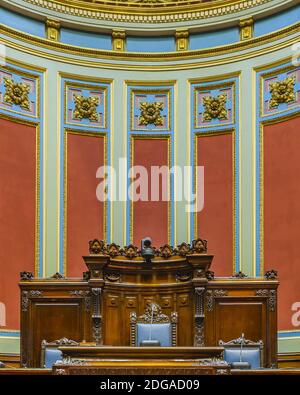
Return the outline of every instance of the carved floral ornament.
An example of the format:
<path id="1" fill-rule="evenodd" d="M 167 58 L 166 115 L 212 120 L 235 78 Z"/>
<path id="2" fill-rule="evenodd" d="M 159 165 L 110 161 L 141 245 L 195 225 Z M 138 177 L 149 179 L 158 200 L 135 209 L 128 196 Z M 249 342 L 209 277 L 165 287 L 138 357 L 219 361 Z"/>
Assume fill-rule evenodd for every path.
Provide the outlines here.
<path id="1" fill-rule="evenodd" d="M 4 96 L 4 102 L 13 105 L 17 105 L 26 110 L 30 110 L 30 104 L 29 97 L 30 89 L 30 85 L 25 83 L 18 83 L 16 82 L 11 78 L 4 77 L 4 85 L 6 89 Z"/>
<path id="2" fill-rule="evenodd" d="M 163 118 L 161 114 L 161 112 L 163 109 L 163 102 L 141 102 L 140 105 L 140 110 L 139 125 L 143 125 L 147 126 L 148 125 L 153 124 L 156 126 L 163 126 Z"/>
<path id="3" fill-rule="evenodd" d="M 137 257 L 141 257 L 141 250 L 137 247 L 131 244 L 122 248 L 118 245 L 114 243 L 109 244 L 105 244 L 103 240 L 94 239 L 89 242 L 89 253 L 93 255 L 108 255 L 113 258 L 117 256 L 123 256 L 129 259 L 133 259 Z M 154 250 L 154 255 L 158 257 L 162 257 L 163 259 L 167 259 L 173 256 L 180 256 L 184 257 L 188 254 L 203 254 L 207 253 L 207 241 L 200 238 L 193 240 L 191 245 L 184 242 L 179 245 L 175 248 L 167 244 L 166 244 L 159 248 L 152 247 Z"/>
<path id="4" fill-rule="evenodd" d="M 210 121 L 213 119 L 226 120 L 227 118 L 227 111 L 226 107 L 227 99 L 227 95 L 225 94 L 220 94 L 220 95 L 213 97 L 214 96 L 209 96 L 203 97 L 203 105 L 205 109 L 203 113 L 203 119 L 206 121 Z"/>
<path id="5" fill-rule="evenodd" d="M 296 99 L 295 88 L 296 77 L 294 76 L 292 77 L 288 77 L 282 81 L 278 81 L 271 83 L 270 84 L 269 89 L 271 96 L 269 103 L 270 108 L 274 108 L 279 106 L 279 104 L 283 103 L 287 103 L 294 102 Z"/>
<path id="6" fill-rule="evenodd" d="M 74 93 L 73 99 L 74 97 L 75 108 L 73 112 L 73 119 L 90 119 L 88 120 L 97 122 L 99 118 L 97 110 L 97 106 L 99 103 L 99 98 L 94 96 L 84 97 L 86 96 L 79 95 L 75 95 Z"/>

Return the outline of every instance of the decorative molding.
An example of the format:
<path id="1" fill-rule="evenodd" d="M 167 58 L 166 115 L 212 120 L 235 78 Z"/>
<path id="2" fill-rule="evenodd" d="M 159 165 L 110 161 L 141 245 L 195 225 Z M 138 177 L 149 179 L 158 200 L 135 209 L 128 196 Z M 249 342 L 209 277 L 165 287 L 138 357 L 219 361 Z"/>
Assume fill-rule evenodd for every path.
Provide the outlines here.
<path id="1" fill-rule="evenodd" d="M 48 40 L 52 40 L 58 42 L 60 39 L 60 23 L 61 22 L 50 19 L 47 19 L 45 24 L 46 26 L 46 37 Z"/>
<path id="2" fill-rule="evenodd" d="M 23 271 L 25 272 L 20 272 L 20 280 L 23 281 L 30 280 L 34 279 L 34 276 L 32 272 Z"/>
<path id="3" fill-rule="evenodd" d="M 112 33 L 112 49 L 115 51 L 125 51 L 126 47 L 126 34 L 125 30 L 113 30 Z"/>
<path id="4" fill-rule="evenodd" d="M 13 104 L 19 106 L 23 109 L 26 110 L 30 110 L 30 102 L 29 97 L 30 89 L 30 85 L 26 83 L 22 82 L 18 83 L 12 78 L 4 77 L 4 85 L 6 89 L 3 101 L 8 104 L 13 105 Z"/>
<path id="5" fill-rule="evenodd" d="M 281 81 L 278 81 L 270 83 L 269 87 L 270 95 L 271 93 L 271 98 L 269 102 L 270 109 L 277 107 L 282 103 L 290 103 L 295 101 L 296 99 L 295 86 L 296 80 L 296 76 L 291 76 L 293 77 L 288 77 Z"/>
<path id="6" fill-rule="evenodd" d="M 238 272 L 233 275 L 234 278 L 243 279 L 241 278 L 246 278 L 247 276 L 246 274 L 241 271 Z"/>
<path id="7" fill-rule="evenodd" d="M 57 272 L 51 276 L 50 279 L 61 280 L 61 279 L 65 279 L 65 277 L 61 274 Z"/>
<path id="8" fill-rule="evenodd" d="M 84 298 L 85 306 L 85 311 L 88 312 L 90 311 L 91 299 L 90 295 L 90 291 L 76 290 L 72 291 L 70 291 L 70 295 L 73 296 Z"/>
<path id="9" fill-rule="evenodd" d="M 209 270 L 207 271 L 206 272 L 206 278 L 209 280 L 214 280 L 215 277 L 214 272 L 215 271 L 211 271 Z"/>
<path id="10" fill-rule="evenodd" d="M 22 291 L 21 298 L 21 308 L 22 312 L 28 312 L 29 302 L 30 298 L 39 297 L 41 297 L 43 293 L 42 291 L 36 290 L 31 290 L 29 291 Z"/>
<path id="11" fill-rule="evenodd" d="M 206 303 L 207 311 L 211 312 L 212 310 L 213 312 L 214 304 L 214 299 L 217 298 L 223 297 L 228 295 L 228 291 L 227 290 L 217 289 L 215 290 L 208 290 L 206 293 Z"/>
<path id="12" fill-rule="evenodd" d="M 147 304 L 145 313 L 139 317 L 137 318 L 138 322 L 143 323 L 151 323 L 149 322 L 161 324 L 162 323 L 168 323 L 170 322 L 170 318 L 166 315 L 162 313 L 162 309 L 157 303 L 153 302 Z"/>
<path id="13" fill-rule="evenodd" d="M 179 282 L 186 282 L 190 280 L 191 280 L 192 276 L 192 273 L 189 271 L 180 271 L 176 273 L 176 280 Z"/>
<path id="14" fill-rule="evenodd" d="M 189 31 L 187 30 L 176 30 L 175 34 L 176 48 L 177 51 L 187 51 L 189 48 Z"/>
<path id="15" fill-rule="evenodd" d="M 97 107 L 99 104 L 99 98 L 97 97 L 92 96 L 86 97 L 82 95 L 75 95 L 74 93 L 73 99 L 74 97 L 75 108 L 73 111 L 73 119 L 77 119 L 81 120 L 84 119 L 88 119 L 91 121 L 97 122 L 99 118 L 99 115 L 97 111 Z"/>
<path id="16" fill-rule="evenodd" d="M 115 243 L 105 244 L 103 240 L 94 239 L 94 240 L 89 241 L 89 251 L 90 255 L 105 255 L 109 256 L 113 258 L 120 256 L 124 257 L 128 259 L 133 259 L 137 257 L 141 257 L 141 251 L 138 247 L 131 244 L 122 248 Z M 207 241 L 198 237 L 197 239 L 193 240 L 191 245 L 184 242 L 174 248 L 168 244 L 165 244 L 159 248 L 152 247 L 154 251 L 154 255 L 163 259 L 167 259 L 173 256 L 177 256 L 184 257 L 188 254 L 192 255 L 195 254 L 207 254 Z"/>
<path id="17" fill-rule="evenodd" d="M 240 30 L 240 40 L 242 41 L 247 40 L 253 38 L 254 21 L 252 17 L 249 18 L 241 19 L 239 24 Z"/>
<path id="18" fill-rule="evenodd" d="M 93 309 L 92 320 L 92 324 L 93 338 L 97 345 L 102 345 L 103 343 L 102 330 L 102 315 L 101 311 L 102 299 L 102 289 L 100 288 L 93 288 L 91 289 L 92 299 Z"/>
<path id="19" fill-rule="evenodd" d="M 274 312 L 276 311 L 277 295 L 277 294 L 276 290 L 260 289 L 256 291 L 256 295 L 259 296 L 268 298 L 268 307 L 269 311 Z"/>
<path id="20" fill-rule="evenodd" d="M 276 270 L 272 269 L 268 271 L 267 270 L 264 276 L 267 280 L 276 280 L 278 277 L 278 272 Z"/>
<path id="21" fill-rule="evenodd" d="M 223 94 L 214 97 L 213 96 L 209 96 L 203 97 L 203 105 L 205 109 L 203 113 L 203 117 L 204 121 L 210 122 L 212 119 L 227 120 L 227 111 L 226 106 L 227 100 L 227 96 Z"/>
<path id="22" fill-rule="evenodd" d="M 121 280 L 121 274 L 118 272 L 110 272 L 105 274 L 105 280 L 109 281 L 110 282 L 120 282 Z"/>
<path id="23" fill-rule="evenodd" d="M 194 346 L 198 347 L 202 347 L 205 345 L 204 328 L 204 299 L 205 287 L 196 287 L 195 290 L 195 325 L 194 342 Z"/>
<path id="24" fill-rule="evenodd" d="M 146 126 L 152 124 L 156 126 L 163 126 L 163 118 L 161 114 L 161 110 L 162 111 L 164 107 L 163 102 L 141 102 L 140 104 L 140 108 L 139 125 L 142 126 Z"/>
<path id="25" fill-rule="evenodd" d="M 234 1 L 232 5 L 227 2 L 219 1 L 214 3 L 200 2 L 197 0 L 175 0 L 165 1 L 164 4 L 158 3 L 156 8 L 151 3 L 151 9 L 149 9 L 149 2 L 145 3 L 136 1 L 121 1 L 117 7 L 115 1 L 102 1 L 102 4 L 98 2 L 86 2 L 86 7 L 81 3 L 80 5 L 66 4 L 58 0 L 23 0 L 27 3 L 42 7 L 49 10 L 73 16 L 87 18 L 120 22 L 139 23 L 166 23 L 205 19 L 239 13 L 239 12 L 263 5 L 271 2 L 273 0 L 244 0 Z M 148 8 L 141 16 L 141 13 L 144 7 Z M 160 12 L 155 12 L 157 8 Z"/>

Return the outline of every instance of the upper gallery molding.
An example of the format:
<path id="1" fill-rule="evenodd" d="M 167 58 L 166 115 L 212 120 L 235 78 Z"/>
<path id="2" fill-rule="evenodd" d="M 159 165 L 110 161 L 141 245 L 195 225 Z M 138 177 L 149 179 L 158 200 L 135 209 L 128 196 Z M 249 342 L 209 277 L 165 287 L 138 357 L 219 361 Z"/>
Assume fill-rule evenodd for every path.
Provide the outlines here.
<path id="1" fill-rule="evenodd" d="M 11 0 L 13 1 L 1 0 L 10 8 L 18 7 L 28 12 L 39 13 L 39 18 L 43 15 L 48 16 L 52 13 L 62 21 L 64 18 L 70 21 L 70 17 L 78 19 L 79 18 L 97 21 L 112 21 L 118 23 L 141 24 L 159 24 L 182 23 L 186 21 L 214 20 L 219 17 L 228 19 L 229 16 L 233 19 L 239 14 L 243 12 L 249 12 L 253 15 L 263 12 L 269 12 L 274 7 L 282 7 L 291 6 L 297 2 L 293 0 L 213 0 L 209 1 L 189 0 L 79 0 Z"/>

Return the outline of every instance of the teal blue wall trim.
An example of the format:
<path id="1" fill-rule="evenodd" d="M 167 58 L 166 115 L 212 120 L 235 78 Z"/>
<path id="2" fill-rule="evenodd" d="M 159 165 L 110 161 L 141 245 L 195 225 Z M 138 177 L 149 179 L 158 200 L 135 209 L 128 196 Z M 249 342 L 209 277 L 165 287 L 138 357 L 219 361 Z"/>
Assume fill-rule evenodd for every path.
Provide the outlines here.
<path id="1" fill-rule="evenodd" d="M 112 50 L 112 40 L 110 34 L 105 34 L 89 32 L 78 30 L 71 29 L 67 28 L 61 28 L 60 33 L 60 41 L 66 44 L 75 45 L 81 47 L 100 49 L 107 50 Z"/>
<path id="2" fill-rule="evenodd" d="M 0 8 L 0 23 L 8 26 L 17 30 L 20 30 L 27 33 L 37 36 L 45 38 L 45 23 L 39 20 L 31 18 L 27 16 L 2 8 Z"/>

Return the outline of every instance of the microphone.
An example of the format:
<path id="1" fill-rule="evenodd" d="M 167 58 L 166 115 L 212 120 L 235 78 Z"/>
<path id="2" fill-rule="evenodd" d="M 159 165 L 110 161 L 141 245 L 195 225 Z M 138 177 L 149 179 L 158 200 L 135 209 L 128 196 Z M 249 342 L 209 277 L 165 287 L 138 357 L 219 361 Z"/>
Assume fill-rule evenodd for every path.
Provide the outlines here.
<path id="1" fill-rule="evenodd" d="M 232 362 L 231 365 L 232 369 L 251 369 L 251 364 L 248 362 L 242 360 L 243 346 L 245 344 L 245 340 L 244 333 L 242 333 L 242 335 L 240 339 L 239 338 L 240 349 L 239 358 L 239 362 Z"/>

